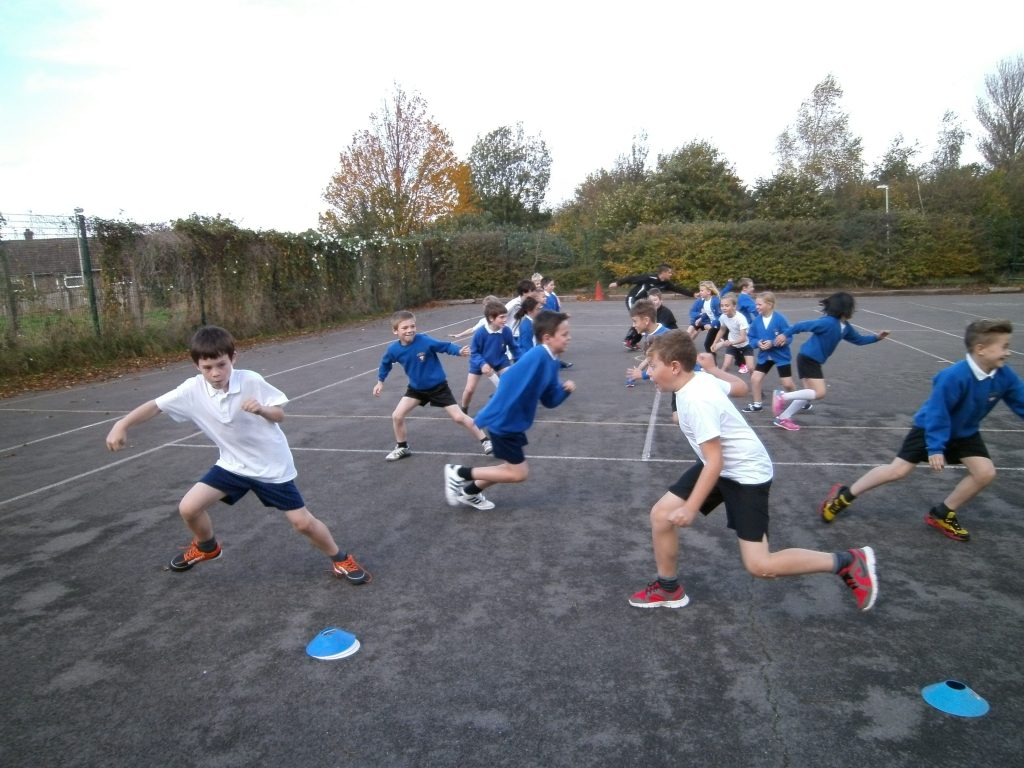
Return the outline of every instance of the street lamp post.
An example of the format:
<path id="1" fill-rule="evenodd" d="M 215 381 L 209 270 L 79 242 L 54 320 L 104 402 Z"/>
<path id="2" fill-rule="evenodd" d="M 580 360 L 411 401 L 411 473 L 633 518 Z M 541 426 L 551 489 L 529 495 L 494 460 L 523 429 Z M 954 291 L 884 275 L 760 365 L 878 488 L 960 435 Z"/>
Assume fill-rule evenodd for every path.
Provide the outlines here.
<path id="1" fill-rule="evenodd" d="M 889 184 L 878 184 L 876 189 L 884 190 L 886 229 L 886 249 L 887 261 L 890 255 L 890 232 L 889 209 Z"/>

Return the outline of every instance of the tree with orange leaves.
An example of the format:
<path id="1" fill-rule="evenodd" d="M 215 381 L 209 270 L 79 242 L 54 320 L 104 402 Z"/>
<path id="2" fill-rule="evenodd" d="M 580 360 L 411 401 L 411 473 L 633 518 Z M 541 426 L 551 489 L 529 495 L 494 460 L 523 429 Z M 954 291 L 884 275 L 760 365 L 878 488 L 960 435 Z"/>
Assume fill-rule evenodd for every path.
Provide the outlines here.
<path id="1" fill-rule="evenodd" d="M 451 214 L 460 203 L 459 177 L 462 172 L 449 135 L 427 115 L 427 103 L 417 92 L 409 96 L 397 83 L 391 103 L 386 100 L 380 112 L 370 116 L 370 128 L 356 132 L 348 149 L 341 154 L 339 170 L 334 174 L 322 197 L 332 207 L 320 216 L 320 230 L 334 234 L 385 235 L 403 237 L 422 229 L 438 218 Z"/>

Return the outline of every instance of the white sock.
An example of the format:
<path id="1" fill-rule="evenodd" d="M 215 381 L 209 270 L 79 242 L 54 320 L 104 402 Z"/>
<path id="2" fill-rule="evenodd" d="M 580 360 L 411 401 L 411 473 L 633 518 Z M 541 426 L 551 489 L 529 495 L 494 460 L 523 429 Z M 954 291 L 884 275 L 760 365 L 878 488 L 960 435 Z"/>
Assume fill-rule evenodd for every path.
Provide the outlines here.
<path id="1" fill-rule="evenodd" d="M 797 390 L 790 392 L 784 392 L 782 396 L 784 401 L 803 400 L 812 400 L 816 399 L 816 395 L 813 389 L 807 389 Z"/>
<path id="2" fill-rule="evenodd" d="M 788 407 L 783 412 L 780 417 L 789 419 L 803 408 L 805 402 L 816 399 L 815 393 L 813 389 L 804 389 L 783 394 L 783 399 L 790 403 Z"/>
<path id="3" fill-rule="evenodd" d="M 803 408 L 803 404 L 807 401 L 803 400 L 793 400 L 788 407 L 784 410 L 780 416 L 780 418 L 789 419 Z"/>

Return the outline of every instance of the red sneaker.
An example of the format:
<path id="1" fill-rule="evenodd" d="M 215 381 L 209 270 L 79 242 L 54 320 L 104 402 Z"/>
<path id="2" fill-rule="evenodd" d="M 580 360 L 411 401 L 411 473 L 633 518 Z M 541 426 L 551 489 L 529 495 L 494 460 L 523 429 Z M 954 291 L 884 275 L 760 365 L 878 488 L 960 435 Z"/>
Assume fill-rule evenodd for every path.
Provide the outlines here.
<path id="1" fill-rule="evenodd" d="M 853 592 L 860 611 L 869 611 L 877 599 L 878 591 L 878 584 L 876 572 L 876 561 L 872 547 L 864 547 L 849 550 L 854 559 L 850 565 L 840 570 L 837 575 L 841 577 Z"/>
<path id="2" fill-rule="evenodd" d="M 629 600 L 630 605 L 640 608 L 654 608 L 658 607 L 679 608 L 686 606 L 690 599 L 685 593 L 681 585 L 671 592 L 665 591 L 661 586 L 659 581 L 655 580 L 647 585 L 644 589 L 634 594 Z"/>

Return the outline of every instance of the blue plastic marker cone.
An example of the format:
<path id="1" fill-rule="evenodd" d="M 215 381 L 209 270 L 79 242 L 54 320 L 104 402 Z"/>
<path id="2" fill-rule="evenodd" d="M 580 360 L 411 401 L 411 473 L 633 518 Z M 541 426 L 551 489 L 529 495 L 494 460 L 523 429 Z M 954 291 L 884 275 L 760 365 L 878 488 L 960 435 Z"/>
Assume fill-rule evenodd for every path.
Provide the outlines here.
<path id="1" fill-rule="evenodd" d="M 946 681 L 930 685 L 922 689 L 922 694 L 925 701 L 937 709 L 946 713 L 962 717 L 979 717 L 985 715 L 989 710 L 989 705 L 985 699 L 981 697 L 964 683 L 954 680 Z"/>
<path id="2" fill-rule="evenodd" d="M 321 660 L 332 660 L 344 658 L 357 652 L 360 647 L 360 643 L 354 635 L 336 627 L 329 627 L 319 632 L 306 647 L 306 651 L 309 656 Z"/>

